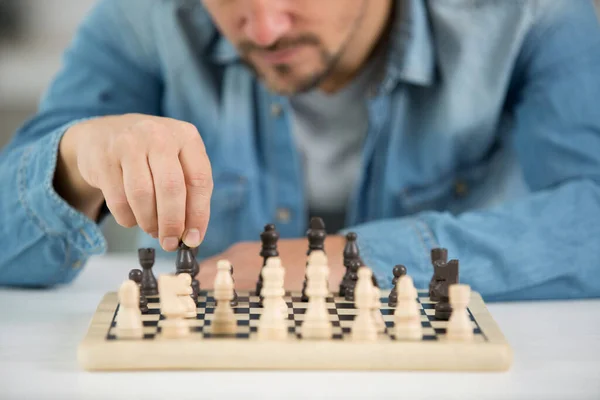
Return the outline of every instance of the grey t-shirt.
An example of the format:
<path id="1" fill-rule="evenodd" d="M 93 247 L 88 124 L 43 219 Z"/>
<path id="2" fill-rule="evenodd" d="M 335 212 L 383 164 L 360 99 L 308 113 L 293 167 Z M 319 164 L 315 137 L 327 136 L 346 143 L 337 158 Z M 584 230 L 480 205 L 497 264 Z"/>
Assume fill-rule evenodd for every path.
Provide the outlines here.
<path id="1" fill-rule="evenodd" d="M 334 94 L 327 94 L 318 89 L 291 97 L 293 132 L 298 149 L 303 158 L 305 191 L 311 216 L 319 216 L 324 219 L 328 232 L 333 233 L 343 228 L 348 200 L 356 182 L 360 168 L 363 144 L 368 128 L 367 94 L 372 77 L 373 68 L 370 64 L 348 85 Z"/>

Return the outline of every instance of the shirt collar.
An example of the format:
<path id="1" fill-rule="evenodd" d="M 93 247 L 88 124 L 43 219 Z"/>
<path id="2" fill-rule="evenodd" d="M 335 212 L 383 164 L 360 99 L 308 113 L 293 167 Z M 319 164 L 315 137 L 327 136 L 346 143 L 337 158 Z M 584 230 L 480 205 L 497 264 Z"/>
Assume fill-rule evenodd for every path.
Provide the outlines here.
<path id="1" fill-rule="evenodd" d="M 426 7 L 423 0 L 395 0 L 396 4 L 392 24 L 389 45 L 386 50 L 387 55 L 386 69 L 383 82 L 383 90 L 389 90 L 400 80 L 416 85 L 427 86 L 433 82 L 435 60 L 432 38 Z M 222 34 L 213 49 L 211 59 L 218 64 L 225 64 L 239 61 L 239 56 L 236 49 Z"/>

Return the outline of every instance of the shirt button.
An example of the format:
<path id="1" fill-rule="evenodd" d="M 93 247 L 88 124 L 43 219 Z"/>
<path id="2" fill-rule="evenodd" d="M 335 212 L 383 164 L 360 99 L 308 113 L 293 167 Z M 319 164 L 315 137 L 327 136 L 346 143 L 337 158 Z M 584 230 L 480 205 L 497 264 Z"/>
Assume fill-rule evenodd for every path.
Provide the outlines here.
<path id="1" fill-rule="evenodd" d="M 291 214 L 289 209 L 285 208 L 278 208 L 276 212 L 276 218 L 279 222 L 284 223 L 288 223 L 290 220 Z"/>
<path id="2" fill-rule="evenodd" d="M 460 197 L 464 197 L 467 193 L 468 191 L 468 187 L 466 183 L 462 181 L 456 181 L 454 189 L 456 196 Z"/>
<path id="3" fill-rule="evenodd" d="M 275 117 L 280 117 L 283 111 L 283 110 L 280 104 L 272 104 L 271 107 L 271 115 Z"/>

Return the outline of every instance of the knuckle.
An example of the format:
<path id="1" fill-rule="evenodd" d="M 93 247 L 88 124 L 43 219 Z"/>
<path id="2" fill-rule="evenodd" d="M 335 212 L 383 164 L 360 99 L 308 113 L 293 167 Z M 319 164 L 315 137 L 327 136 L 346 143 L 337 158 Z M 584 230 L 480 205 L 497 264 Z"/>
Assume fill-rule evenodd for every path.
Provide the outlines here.
<path id="1" fill-rule="evenodd" d="M 187 137 L 191 138 L 196 137 L 200 138 L 199 137 L 199 132 L 197 128 L 194 124 L 187 122 L 183 122 L 183 120 L 180 124 L 179 131 L 180 132 Z"/>
<path id="2" fill-rule="evenodd" d="M 211 172 L 203 172 L 197 171 L 199 172 L 193 172 L 189 174 L 188 179 L 188 185 L 193 188 L 197 188 L 206 191 L 212 192 L 214 184 Z"/>
<path id="3" fill-rule="evenodd" d="M 183 231 L 184 227 L 184 223 L 183 219 L 173 218 L 163 218 L 160 224 L 160 231 L 167 235 L 167 236 L 172 235 L 180 235 Z"/>
<path id="4" fill-rule="evenodd" d="M 131 185 L 130 191 L 132 198 L 136 200 L 145 199 L 149 198 L 154 196 L 154 191 L 152 183 L 145 179 L 142 178 L 138 179 L 134 179 Z"/>
<path id="5" fill-rule="evenodd" d="M 175 173 L 164 173 L 159 180 L 159 184 L 161 191 L 170 195 L 176 196 L 184 194 L 184 184 L 183 180 L 179 174 Z"/>

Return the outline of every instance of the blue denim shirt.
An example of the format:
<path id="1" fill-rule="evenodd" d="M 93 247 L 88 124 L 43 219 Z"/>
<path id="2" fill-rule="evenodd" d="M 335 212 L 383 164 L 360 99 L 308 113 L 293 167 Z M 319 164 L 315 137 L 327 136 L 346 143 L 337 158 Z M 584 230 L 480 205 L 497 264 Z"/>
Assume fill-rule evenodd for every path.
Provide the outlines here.
<path id="1" fill-rule="evenodd" d="M 418 287 L 425 288 L 431 276 L 430 248 L 448 247 L 450 257 L 460 259 L 460 280 L 471 285 L 489 301 L 501 299 L 578 298 L 600 296 L 600 30 L 591 0 L 514 1 L 476 0 L 406 0 L 398 10 L 382 77 L 368 94 L 369 123 L 361 173 L 348 206 L 347 229 L 358 233 L 362 256 L 384 286 L 389 287 L 394 264 L 405 264 Z M 64 66 L 44 95 L 37 114 L 23 126 L 0 155 L 0 284 L 52 286 L 73 280 L 91 256 L 104 253 L 107 247 L 99 225 L 73 209 L 55 193 L 52 184 L 59 140 L 71 123 L 101 115 L 139 113 L 166 116 L 194 123 L 202 136 L 213 167 L 214 181 L 210 225 L 199 255 L 212 256 L 237 241 L 257 240 L 265 222 L 275 222 L 283 238 L 303 236 L 308 226 L 301 162 L 291 136 L 288 99 L 269 92 L 239 60 L 233 47 L 218 32 L 200 1 L 102 0 L 84 22 L 65 55 Z M 159 245 L 143 234 L 140 245 Z"/>

